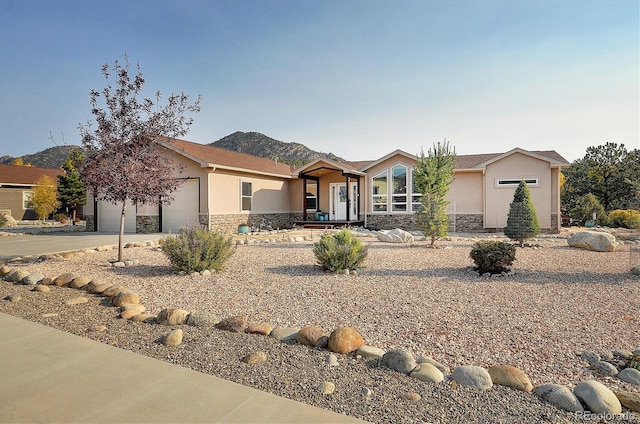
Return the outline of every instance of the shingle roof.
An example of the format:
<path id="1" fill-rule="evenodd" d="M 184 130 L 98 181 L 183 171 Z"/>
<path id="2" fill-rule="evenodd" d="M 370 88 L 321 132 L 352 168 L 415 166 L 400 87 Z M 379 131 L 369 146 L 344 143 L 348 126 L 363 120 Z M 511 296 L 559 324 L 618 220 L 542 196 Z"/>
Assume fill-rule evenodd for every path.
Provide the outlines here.
<path id="1" fill-rule="evenodd" d="M 183 152 L 199 160 L 204 163 L 215 165 L 224 166 L 262 172 L 264 173 L 277 174 L 290 177 L 292 172 L 291 166 L 281 162 L 277 163 L 273 160 L 237 152 L 208 145 L 204 145 L 174 138 L 168 139 L 164 140 L 179 151 Z"/>
<path id="2" fill-rule="evenodd" d="M 455 169 L 470 169 L 496 158 L 497 158 L 505 154 L 504 152 L 502 153 L 474 154 L 472 155 L 460 155 L 456 157 L 455 165 Z M 531 153 L 548 158 L 553 161 L 557 161 L 567 165 L 570 163 L 555 151 L 529 151 Z"/>
<path id="3" fill-rule="evenodd" d="M 44 175 L 50 176 L 57 185 L 58 180 L 57 176 L 66 173 L 61 169 L 57 169 L 34 167 L 11 165 L 0 165 L 0 185 L 9 185 L 13 184 L 18 185 L 20 184 L 25 185 L 35 185 L 38 180 Z"/>

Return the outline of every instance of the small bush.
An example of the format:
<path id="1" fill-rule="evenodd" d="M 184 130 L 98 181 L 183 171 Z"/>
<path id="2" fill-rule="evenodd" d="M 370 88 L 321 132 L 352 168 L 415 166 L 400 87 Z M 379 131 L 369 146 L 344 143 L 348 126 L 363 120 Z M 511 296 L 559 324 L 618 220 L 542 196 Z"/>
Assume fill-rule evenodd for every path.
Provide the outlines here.
<path id="1" fill-rule="evenodd" d="M 475 243 L 469 255 L 474 261 L 477 270 L 481 273 L 489 272 L 493 274 L 500 273 L 509 269 L 515 259 L 516 250 L 514 245 L 501 241 L 480 241 Z"/>
<path id="2" fill-rule="evenodd" d="M 54 220 L 58 222 L 63 223 L 67 221 L 67 215 L 66 215 L 63 213 L 58 213 L 54 215 Z"/>
<path id="3" fill-rule="evenodd" d="M 225 263 L 231 256 L 234 252 L 233 246 L 231 238 L 226 238 L 221 232 L 212 232 L 205 229 L 190 228 L 180 229 L 180 234 L 164 238 L 161 248 L 169 260 L 172 266 L 175 270 L 190 273 L 195 271 L 200 272 L 204 270 L 214 270 L 219 271 L 223 269 Z"/>
<path id="4" fill-rule="evenodd" d="M 614 210 L 610 212 L 607 217 L 608 225 L 612 227 L 621 227 L 631 229 L 640 229 L 640 212 L 632 209 L 627 210 Z"/>
<path id="5" fill-rule="evenodd" d="M 355 270 L 361 268 L 364 261 L 367 255 L 367 250 L 358 238 L 353 236 L 350 231 L 345 229 L 337 233 L 328 233 L 322 236 L 318 242 L 314 243 L 313 251 L 320 265 L 326 270 L 334 272 L 341 272 L 345 270 Z"/>
<path id="6" fill-rule="evenodd" d="M 4 227 L 7 223 L 7 219 L 4 214 L 0 214 L 0 227 Z"/>

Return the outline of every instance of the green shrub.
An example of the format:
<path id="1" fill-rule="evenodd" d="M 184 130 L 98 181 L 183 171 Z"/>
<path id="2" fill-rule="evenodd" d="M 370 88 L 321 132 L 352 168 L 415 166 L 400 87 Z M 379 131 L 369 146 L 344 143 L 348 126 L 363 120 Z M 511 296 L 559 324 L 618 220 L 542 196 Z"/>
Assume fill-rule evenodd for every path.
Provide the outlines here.
<path id="1" fill-rule="evenodd" d="M 54 220 L 61 223 L 67 221 L 67 215 L 63 213 L 58 213 L 54 215 Z"/>
<path id="2" fill-rule="evenodd" d="M 476 266 L 476 270 L 482 273 L 490 272 L 491 273 L 500 273 L 509 269 L 515 259 L 516 250 L 514 245 L 501 241 L 479 241 L 474 244 L 469 256 L 473 259 Z"/>
<path id="3" fill-rule="evenodd" d="M 593 213 L 597 214 L 595 220 L 596 224 L 603 224 L 603 222 L 606 218 L 605 210 L 593 193 L 588 193 L 577 198 L 575 206 L 571 211 L 571 217 L 580 221 L 583 225 L 585 221 L 593 220 Z"/>
<path id="4" fill-rule="evenodd" d="M 632 209 L 627 210 L 614 210 L 610 212 L 607 217 L 608 225 L 612 227 L 621 227 L 631 229 L 640 229 L 640 212 Z"/>
<path id="5" fill-rule="evenodd" d="M 225 263 L 234 252 L 234 250 L 231 238 L 226 238 L 225 235 L 219 232 L 212 232 L 205 229 L 189 228 L 180 229 L 180 234 L 166 237 L 163 241 L 161 248 L 169 260 L 173 268 L 178 271 L 191 272 L 200 272 L 204 270 L 214 270 L 219 271 L 223 269 Z"/>
<path id="6" fill-rule="evenodd" d="M 334 272 L 341 272 L 345 270 L 355 270 L 361 268 L 364 261 L 367 255 L 367 250 L 358 238 L 352 235 L 350 231 L 345 229 L 337 233 L 330 233 L 324 234 L 318 242 L 314 243 L 313 251 L 320 265 L 326 270 Z"/>
<path id="7" fill-rule="evenodd" d="M 4 227 L 7 223 L 7 218 L 2 214 L 0 214 L 0 227 Z"/>
<path id="8" fill-rule="evenodd" d="M 540 234 L 540 229 L 536 211 L 533 205 L 529 189 L 524 181 L 520 182 L 514 193 L 514 197 L 509 210 L 506 225 L 503 230 L 505 235 L 511 239 L 519 242 L 521 247 L 526 240 Z"/>

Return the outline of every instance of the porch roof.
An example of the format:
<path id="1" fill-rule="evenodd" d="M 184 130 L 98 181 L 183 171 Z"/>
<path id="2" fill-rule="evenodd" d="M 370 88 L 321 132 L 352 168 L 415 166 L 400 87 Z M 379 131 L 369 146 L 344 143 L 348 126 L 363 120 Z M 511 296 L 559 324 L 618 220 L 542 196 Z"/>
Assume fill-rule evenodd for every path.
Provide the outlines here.
<path id="1" fill-rule="evenodd" d="M 310 177 L 315 179 L 334 172 L 339 172 L 343 175 L 348 176 L 358 177 L 366 175 L 365 173 L 360 171 L 348 162 L 337 162 L 323 158 L 319 158 L 298 169 L 293 175 L 302 178 L 306 178 Z"/>

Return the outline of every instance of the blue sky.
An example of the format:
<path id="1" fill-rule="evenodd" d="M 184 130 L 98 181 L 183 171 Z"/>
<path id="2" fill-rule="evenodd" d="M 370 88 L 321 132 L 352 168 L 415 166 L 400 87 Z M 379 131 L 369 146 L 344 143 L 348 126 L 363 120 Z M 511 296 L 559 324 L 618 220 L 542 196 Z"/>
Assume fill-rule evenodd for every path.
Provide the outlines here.
<path id="1" fill-rule="evenodd" d="M 556 150 L 570 161 L 583 157 L 587 147 L 611 142 L 624 143 L 629 149 L 639 148 L 640 92 L 640 10 L 639 1 L 543 1 L 267 0 L 263 1 L 149 0 L 41 0 L 0 0 L 0 155 L 22 156 L 64 143 L 80 144 L 77 126 L 91 118 L 88 91 L 106 86 L 99 67 L 127 55 L 132 62 L 140 64 L 149 92 L 202 94 L 202 109 L 185 139 L 207 144 L 236 131 L 256 131 L 285 142 L 300 142 L 315 150 L 331 152 L 348 160 L 374 160 L 398 148 L 414 154 L 446 138 L 460 154 L 502 152 L 518 147 L 530 150 Z"/>

